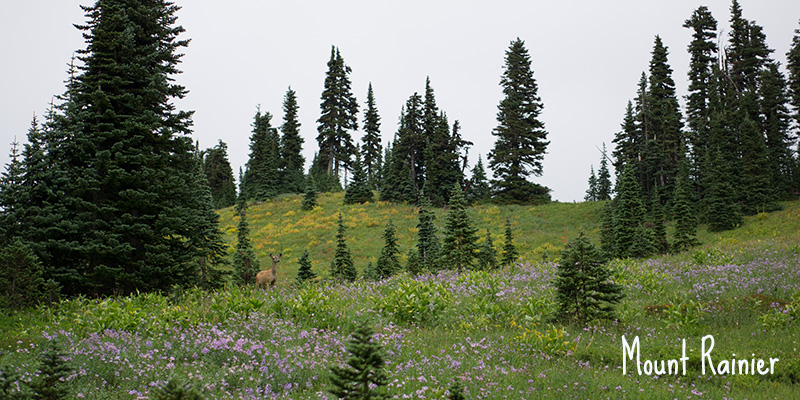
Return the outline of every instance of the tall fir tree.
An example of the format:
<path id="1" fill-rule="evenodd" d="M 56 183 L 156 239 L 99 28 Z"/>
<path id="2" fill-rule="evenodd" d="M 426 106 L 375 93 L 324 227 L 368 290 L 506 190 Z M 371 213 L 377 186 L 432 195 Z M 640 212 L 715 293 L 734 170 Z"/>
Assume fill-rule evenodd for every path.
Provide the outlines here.
<path id="1" fill-rule="evenodd" d="M 710 101 L 710 93 L 713 68 L 718 62 L 717 54 L 719 50 L 716 43 L 717 33 L 717 22 L 706 6 L 700 6 L 693 13 L 690 18 L 685 21 L 683 27 L 691 29 L 693 38 L 688 47 L 690 56 L 689 81 L 689 93 L 686 97 L 686 120 L 688 129 L 687 134 L 688 143 L 691 150 L 690 167 L 690 174 L 698 184 L 698 192 L 702 193 L 703 189 L 701 183 L 705 181 L 704 176 L 707 172 L 709 167 L 704 162 L 710 149 L 709 141 L 711 116 Z"/>
<path id="2" fill-rule="evenodd" d="M 202 152 L 203 164 L 203 169 L 212 196 L 213 204 L 216 209 L 226 208 L 232 206 L 236 203 L 236 186 L 231 165 L 228 159 L 227 148 L 227 144 L 220 139 L 218 145 Z"/>
<path id="3" fill-rule="evenodd" d="M 794 109 L 793 116 L 796 126 L 800 126 L 800 28 L 795 29 L 790 50 L 786 53 L 787 60 L 788 82 L 788 89 L 790 97 L 790 102 Z"/>
<path id="4" fill-rule="evenodd" d="M 178 37 L 185 31 L 176 23 L 179 7 L 166 1 L 149 2 L 135 1 L 124 3 L 100 0 L 90 6 L 83 6 L 87 23 L 78 26 L 88 46 L 78 52 L 81 65 L 72 68 L 63 101 L 50 125 L 43 162 L 54 170 L 47 179 L 59 204 L 31 202 L 29 207 L 39 207 L 39 212 L 56 216 L 49 222 L 37 221 L 35 230 L 37 253 L 68 294 L 104 294 L 159 290 L 196 281 L 196 261 L 206 250 L 188 246 L 186 242 L 200 242 L 198 225 L 206 209 L 192 208 L 196 203 L 184 201 L 196 190 L 194 146 L 190 136 L 191 112 L 176 110 L 175 101 L 184 97 L 188 90 L 176 82 L 182 49 L 189 41 Z"/>
<path id="5" fill-rule="evenodd" d="M 388 398 L 385 392 L 385 387 L 388 383 L 388 379 L 384 371 L 385 363 L 382 353 L 382 349 L 376 338 L 373 329 L 362 323 L 351 335 L 345 347 L 348 354 L 344 365 L 331 367 L 331 386 L 330 393 L 339 399 L 352 400 L 379 400 Z"/>
<path id="6" fill-rule="evenodd" d="M 351 82 L 349 76 L 351 68 L 345 64 L 338 48 L 332 46 L 331 53 L 321 98 L 321 115 L 318 121 L 318 134 L 317 139 L 320 149 L 317 161 L 326 174 L 338 180 L 340 176 L 340 169 L 348 167 L 355 149 L 350 131 L 358 129 L 358 104 L 351 91 Z"/>
<path id="7" fill-rule="evenodd" d="M 543 169 L 542 163 L 546 149 L 549 144 L 544 124 L 539 118 L 544 106 L 538 94 L 538 86 L 534 78 L 529 55 L 523 41 L 517 38 L 506 51 L 504 72 L 501 79 L 504 97 L 498 107 L 499 111 L 497 115 L 498 125 L 491 133 L 497 138 L 493 148 L 488 155 L 490 166 L 498 180 L 493 181 L 495 200 L 507 203 L 544 203 L 550 200 L 549 189 L 528 181 L 530 175 L 541 176 Z"/>
<path id="8" fill-rule="evenodd" d="M 396 231 L 391 219 L 389 219 L 383 235 L 384 245 L 376 264 L 377 274 L 379 279 L 391 277 L 395 273 L 400 270 L 399 253 L 400 253 Z"/>
<path id="9" fill-rule="evenodd" d="M 604 259 L 600 250 L 587 238 L 582 233 L 579 237 L 571 240 L 564 248 L 553 285 L 556 289 L 556 298 L 558 305 L 558 318 L 573 321 L 583 324 L 596 319 L 615 319 L 614 305 L 618 303 L 624 296 L 622 292 L 623 287 L 611 281 L 613 274 L 612 270 L 603 263 Z"/>
<path id="10" fill-rule="evenodd" d="M 590 168 L 590 175 L 588 181 L 588 186 L 584 200 L 587 201 L 598 201 L 598 184 L 597 177 L 594 170 L 593 165 Z"/>
<path id="11" fill-rule="evenodd" d="M 441 262 L 443 267 L 453 269 L 473 269 L 475 266 L 475 259 L 478 251 L 476 234 L 477 230 L 472 224 L 472 222 L 467 213 L 465 205 L 465 200 L 461 189 L 458 185 L 454 185 L 451 193 L 448 213 L 446 217 L 445 229 L 443 235 L 441 253 Z"/>
<path id="12" fill-rule="evenodd" d="M 422 268 L 432 271 L 437 269 L 441 251 L 441 244 L 438 237 L 437 228 L 434 223 L 436 216 L 431 210 L 432 206 L 425 197 L 421 201 L 418 213 L 418 222 L 417 227 L 418 237 L 416 247 L 418 258 Z"/>
<path id="13" fill-rule="evenodd" d="M 16 139 L 11 143 L 11 152 L 9 156 L 10 160 L 0 177 L 0 247 L 9 243 L 11 239 L 19 235 L 23 203 L 19 202 L 23 200 L 22 195 L 24 175 L 23 162 L 20 151 L 20 146 Z M 34 116 L 31 129 L 38 129 L 38 125 Z"/>
<path id="14" fill-rule="evenodd" d="M 491 199 L 491 190 L 480 154 L 476 163 L 472 169 L 470 178 L 467 185 L 467 201 L 471 204 L 480 203 L 488 201 Z"/>
<path id="15" fill-rule="evenodd" d="M 730 170 L 730 163 L 726 161 L 722 151 L 718 150 L 715 154 L 713 161 L 708 162 L 712 167 L 709 175 L 708 186 L 704 193 L 703 204 L 705 211 L 705 221 L 708 225 L 708 229 L 713 232 L 733 229 L 741 225 L 743 221 L 740 205 L 736 200 L 736 194 L 733 187 L 730 182 L 731 173 Z"/>
<path id="16" fill-rule="evenodd" d="M 334 256 L 330 268 L 331 277 L 337 280 L 354 281 L 357 277 L 357 272 L 353 263 L 352 257 L 348 247 L 347 247 L 345 235 L 346 229 L 343 221 L 343 217 L 341 213 L 339 213 L 336 238 L 337 239 L 337 243 Z"/>
<path id="17" fill-rule="evenodd" d="M 298 120 L 298 111 L 299 109 L 296 92 L 289 87 L 285 95 L 283 103 L 283 123 L 280 128 L 282 135 L 280 139 L 280 185 L 279 192 L 286 193 L 299 193 L 303 192 L 305 185 L 304 179 L 305 159 L 302 152 L 304 140 L 300 133 L 300 128 L 301 124 Z"/>
<path id="18" fill-rule="evenodd" d="M 614 168 L 616 178 L 618 179 L 627 163 L 633 163 L 638 162 L 638 158 L 640 154 L 640 141 L 639 128 L 637 124 L 637 115 L 634 109 L 632 102 L 628 101 L 623 121 L 621 124 L 621 130 L 617 132 L 612 142 L 616 146 L 612 152 L 613 161 L 612 164 Z"/>
<path id="19" fill-rule="evenodd" d="M 791 120 L 791 114 L 789 108 L 790 101 L 787 81 L 776 62 L 769 62 L 761 76 L 761 83 L 759 87 L 759 94 L 763 128 L 765 140 L 767 165 L 770 183 L 777 199 L 792 199 L 791 174 L 793 161 L 791 145 L 795 141 L 790 132 Z"/>
<path id="20" fill-rule="evenodd" d="M 421 121 L 422 115 L 420 107 L 421 98 L 417 94 L 413 94 L 401 111 L 400 124 L 396 137 L 385 158 L 384 175 L 380 199 L 384 201 L 403 202 L 416 202 L 419 191 L 415 184 L 415 175 L 416 153 L 425 149 L 420 147 L 423 143 L 421 132 Z"/>
<path id="21" fill-rule="evenodd" d="M 196 215 L 196 220 L 191 223 L 199 231 L 187 241 L 188 245 L 199 250 L 198 256 L 194 261 L 197 267 L 196 285 L 202 288 L 211 290 L 221 288 L 224 284 L 226 273 L 223 267 L 229 264 L 227 257 L 227 246 L 224 241 L 222 232 L 219 227 L 220 216 L 216 211 L 212 194 L 205 174 L 203 170 L 203 163 L 201 154 L 198 150 L 196 153 L 194 181 L 191 186 L 195 189 L 184 199 L 184 202 L 203 212 Z"/>
<path id="22" fill-rule="evenodd" d="M 361 160 L 361 155 L 357 147 L 355 161 L 353 165 L 353 172 L 350 184 L 347 186 L 344 197 L 344 204 L 359 204 L 372 201 L 373 199 L 373 193 L 369 186 L 369 182 Z"/>
<path id="23" fill-rule="evenodd" d="M 271 126 L 272 115 L 268 112 L 262 114 L 260 106 L 254 117 L 253 128 L 253 134 L 250 138 L 250 152 L 245 171 L 243 193 L 249 199 L 261 201 L 274 197 L 278 193 L 280 176 L 279 167 L 279 153 L 280 139 L 277 129 Z"/>
<path id="24" fill-rule="evenodd" d="M 253 283 L 256 275 L 260 270 L 260 266 L 250 239 L 249 226 L 247 219 L 248 200 L 243 194 L 243 175 L 240 168 L 240 189 L 235 211 L 239 218 L 237 226 L 237 243 L 233 257 L 233 278 L 235 282 L 241 285 L 248 285 Z"/>
<path id="25" fill-rule="evenodd" d="M 621 258 L 634 256 L 631 250 L 637 237 L 637 233 L 641 233 L 639 228 L 644 226 L 646 219 L 646 209 L 643 203 L 642 196 L 642 190 L 637 179 L 632 165 L 627 164 L 617 184 L 614 210 L 613 229 L 615 256 Z"/>
<path id="26" fill-rule="evenodd" d="M 506 218 L 504 241 L 503 250 L 503 254 L 501 260 L 501 265 L 506 266 L 514 266 L 517 261 L 519 257 L 519 253 L 516 248 L 513 242 L 513 234 L 511 221 L 509 217 Z"/>
<path id="27" fill-rule="evenodd" d="M 366 107 L 363 124 L 364 134 L 362 138 L 363 146 L 362 144 L 363 161 L 366 169 L 367 177 L 370 189 L 378 189 L 379 187 L 381 164 L 383 149 L 380 128 L 380 118 L 375 101 L 372 83 L 370 83 L 368 87 Z"/>
<path id="28" fill-rule="evenodd" d="M 450 132 L 447 116 L 442 112 L 438 117 L 436 128 L 429 138 L 425 153 L 426 157 L 424 192 L 435 206 L 444 206 L 449 200 L 449 189 L 452 185 L 462 183 L 463 177 L 461 172 L 460 157 L 458 153 L 457 144 Z"/>
<path id="29" fill-rule="evenodd" d="M 597 177 L 597 201 L 609 200 L 611 198 L 612 186 L 610 178 L 610 173 L 608 169 L 608 155 L 606 149 L 605 143 L 603 143 L 600 166 Z"/>

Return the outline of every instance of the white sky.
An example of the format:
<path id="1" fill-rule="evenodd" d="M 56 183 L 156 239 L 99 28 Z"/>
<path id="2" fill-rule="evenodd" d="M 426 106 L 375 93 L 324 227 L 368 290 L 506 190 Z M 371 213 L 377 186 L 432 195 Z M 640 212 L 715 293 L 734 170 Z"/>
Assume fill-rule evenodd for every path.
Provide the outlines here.
<path id="1" fill-rule="evenodd" d="M 282 124 L 282 99 L 289 85 L 297 92 L 305 155 L 309 163 L 315 151 L 320 98 L 332 44 L 337 46 L 352 71 L 353 91 L 361 105 L 360 126 L 369 81 L 373 83 L 385 144 L 394 136 L 401 107 L 413 92 L 423 93 L 426 76 L 430 76 L 439 107 L 448 113 L 449 121 L 460 120 L 464 137 L 476 144 L 470 151 L 471 165 L 492 148 L 498 101 L 503 97 L 499 84 L 505 50 L 516 36 L 525 40 L 544 105 L 543 118 L 551 143 L 544 161 L 544 175 L 532 180 L 552 188 L 553 198 L 562 201 L 583 200 L 590 165 L 598 166 L 602 141 L 609 145 L 621 123 L 627 101 L 634 97 L 640 73 L 647 70 L 655 34 L 661 35 L 670 52 L 669 59 L 681 98 L 686 94 L 687 49 L 692 33 L 681 25 L 700 4 L 708 6 L 727 39 L 730 1 L 669 0 L 579 1 L 438 1 L 424 0 L 388 1 L 365 0 L 313 1 L 180 1 L 179 22 L 192 42 L 185 52 L 178 81 L 191 91 L 178 107 L 195 111 L 194 136 L 205 149 L 221 139 L 228 143 L 230 160 L 236 172 L 247 160 L 252 119 L 258 106 L 274 115 L 273 126 Z M 92 4 L 88 1 L 38 0 L 2 0 L 0 7 L 0 165 L 6 165 L 12 139 L 23 141 L 33 114 L 42 116 L 53 95 L 63 93 L 67 64 L 74 51 L 86 47 L 80 33 L 73 25 L 86 22 L 78 4 Z M 783 64 L 800 16 L 800 0 L 740 0 L 745 17 L 763 26 L 774 57 Z"/>

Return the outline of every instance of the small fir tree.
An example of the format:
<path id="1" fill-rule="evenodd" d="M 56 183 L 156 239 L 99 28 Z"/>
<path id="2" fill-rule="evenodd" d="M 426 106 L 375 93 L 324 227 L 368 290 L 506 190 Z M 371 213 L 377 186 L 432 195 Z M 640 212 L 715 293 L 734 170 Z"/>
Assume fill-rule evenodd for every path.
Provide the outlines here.
<path id="1" fill-rule="evenodd" d="M 388 379 L 384 371 L 384 361 L 381 346 L 374 337 L 374 332 L 369 326 L 362 324 L 353 332 L 345 348 L 348 356 L 344 366 L 337 366 L 331 367 L 331 382 L 332 386 L 330 393 L 340 399 L 357 400 L 386 399 L 385 387 L 388 383 Z"/>
<path id="2" fill-rule="evenodd" d="M 0 246 L 7 244 L 11 238 L 19 235 L 18 229 L 21 221 L 20 220 L 23 184 L 23 180 L 25 172 L 23 165 L 19 148 L 19 144 L 15 139 L 12 145 L 10 157 L 10 161 L 6 166 L 5 170 L 0 176 Z M 34 116 L 32 124 L 31 130 L 38 130 L 38 125 Z"/>
<path id="3" fill-rule="evenodd" d="M 20 373 L 16 371 L 17 368 L 11 365 L 2 364 L 0 367 L 0 399 L 7 400 L 29 400 L 30 398 L 29 394 L 18 390 L 18 387 L 21 375 Z"/>
<path id="4" fill-rule="evenodd" d="M 301 124 L 298 120 L 298 111 L 299 107 L 297 101 L 296 92 L 289 87 L 285 95 L 283 105 L 284 116 L 283 117 L 283 123 L 280 128 L 282 135 L 280 139 L 280 164 L 281 175 L 279 192 L 286 193 L 299 193 L 303 190 L 304 184 L 303 174 L 305 162 L 305 158 L 302 154 L 302 148 L 304 140 L 300 133 L 300 128 Z"/>
<path id="5" fill-rule="evenodd" d="M 490 200 L 491 196 L 491 189 L 487 178 L 482 160 L 479 154 L 478 161 L 471 171 L 472 175 L 468 183 L 467 198 L 468 202 L 471 204 L 481 203 Z"/>
<path id="6" fill-rule="evenodd" d="M 152 398 L 155 400 L 201 400 L 204 398 L 198 393 L 188 384 L 180 384 L 175 379 L 171 379 L 163 386 L 155 389 Z"/>
<path id="7" fill-rule="evenodd" d="M 444 235 L 442 242 L 441 258 L 442 264 L 445 268 L 462 269 L 472 269 L 475 265 L 475 258 L 478 250 L 476 233 L 477 229 L 472 226 L 472 222 L 467 214 L 465 204 L 463 193 L 459 185 L 454 185 L 450 198 L 449 209 L 446 220 Z"/>
<path id="8" fill-rule="evenodd" d="M 557 292 L 558 312 L 558 317 L 565 320 L 575 321 L 581 324 L 598 319 L 611 319 L 615 318 L 614 304 L 618 303 L 623 297 L 622 291 L 623 287 L 610 281 L 613 272 L 603 262 L 603 257 L 599 249 L 587 238 L 581 233 L 579 237 L 571 240 L 566 246 L 562 253 L 556 276 L 553 282 Z"/>
<path id="9" fill-rule="evenodd" d="M 17 238 L 9 244 L 0 248 L 0 309 L 15 310 L 35 306 L 41 302 L 49 302 L 55 300 L 58 294 L 58 285 L 52 280 L 45 281 L 42 266 L 38 258 L 30 247 Z"/>
<path id="10" fill-rule="evenodd" d="M 302 202 L 301 209 L 307 211 L 312 210 L 317 204 L 317 192 L 314 181 L 313 174 L 309 173 L 306 178 L 306 183 L 304 196 Z"/>
<path id="11" fill-rule="evenodd" d="M 506 217 L 505 232 L 503 250 L 503 255 L 500 263 L 504 266 L 513 266 L 517 261 L 519 257 L 519 253 L 513 243 L 513 235 L 511 222 L 510 217 Z"/>
<path id="12" fill-rule="evenodd" d="M 36 400 L 60 400 L 70 398 L 70 392 L 66 378 L 72 373 L 73 369 L 66 360 L 66 355 L 59 344 L 55 341 L 51 341 L 46 349 L 40 356 L 40 364 L 36 377 L 29 385 L 33 392 L 32 398 Z"/>
<path id="13" fill-rule="evenodd" d="M 309 254 L 306 249 L 298 262 L 299 266 L 297 278 L 297 283 L 301 284 L 314 279 L 317 277 L 317 274 L 313 272 L 311 264 L 309 260 Z"/>
<path id="14" fill-rule="evenodd" d="M 646 209 L 642 201 L 642 191 L 632 165 L 627 164 L 617 185 L 617 197 L 615 198 L 613 230 L 614 234 L 614 247 L 616 251 L 615 256 L 622 258 L 631 256 L 630 249 L 634 241 L 637 237 L 636 232 L 639 227 L 645 225 Z"/>
<path id="15" fill-rule="evenodd" d="M 588 186 L 584 200 L 587 201 L 598 201 L 598 188 L 597 183 L 598 185 L 597 177 L 593 168 L 591 165 L 590 170 L 590 175 L 588 181 Z"/>
<path id="16" fill-rule="evenodd" d="M 616 246 L 614 225 L 615 201 L 610 201 L 605 204 L 603 210 L 602 221 L 600 230 L 601 240 L 601 250 L 606 258 L 614 257 L 617 253 Z"/>
<path id="17" fill-rule="evenodd" d="M 364 117 L 363 126 L 365 134 L 362 139 L 363 143 L 362 150 L 365 168 L 370 189 L 378 189 L 379 186 L 382 152 L 380 125 L 380 117 L 376 105 L 371 82 L 368 87 L 367 100 L 367 106 Z"/>
<path id="18" fill-rule="evenodd" d="M 410 248 L 407 254 L 406 271 L 413 276 L 417 276 L 423 272 L 423 264 L 418 252 L 414 248 Z"/>
<path id="19" fill-rule="evenodd" d="M 356 151 L 356 157 L 353 166 L 353 172 L 350 184 L 347 186 L 344 197 L 344 204 L 359 204 L 372 201 L 373 199 L 373 194 L 369 187 L 368 178 L 364 170 L 361 160 L 361 154 L 357 146 Z"/>
<path id="20" fill-rule="evenodd" d="M 436 217 L 430 209 L 432 207 L 429 201 L 423 196 L 421 204 L 419 208 L 417 230 L 418 228 L 418 238 L 416 248 L 418 258 L 421 264 L 421 268 L 424 268 L 430 271 L 436 270 L 441 251 L 441 246 L 434 221 Z"/>
<path id="21" fill-rule="evenodd" d="M 497 256 L 497 252 L 494 248 L 492 239 L 491 234 L 488 227 L 486 230 L 486 237 L 485 241 L 481 244 L 480 248 L 480 252 L 478 254 L 478 264 L 481 270 L 490 270 L 498 268 Z"/>
<path id="22" fill-rule="evenodd" d="M 379 278 L 386 278 L 392 276 L 395 272 L 400 270 L 400 265 L 398 256 L 399 252 L 398 240 L 396 235 L 396 231 L 391 219 L 389 219 L 383 235 L 384 241 L 384 247 L 382 248 L 380 256 L 377 261 L 376 267 Z"/>
<path id="23" fill-rule="evenodd" d="M 259 263 L 256 257 L 255 252 L 249 237 L 249 225 L 247 221 L 247 212 L 248 206 L 246 197 L 242 193 L 243 185 L 240 183 L 240 194 L 237 202 L 235 211 L 239 217 L 239 221 L 237 227 L 237 243 L 233 259 L 233 277 L 235 282 L 239 284 L 251 284 L 254 280 L 256 275 L 260 269 Z M 240 169 L 240 182 L 242 181 L 242 174 Z"/>
<path id="24" fill-rule="evenodd" d="M 463 385 L 460 380 L 456 379 L 453 383 L 448 390 L 447 400 L 466 400 L 466 397 L 464 393 L 464 389 Z"/>
<path id="25" fill-rule="evenodd" d="M 346 243 L 345 236 L 345 232 L 346 230 L 343 221 L 343 217 L 341 213 L 339 213 L 336 240 L 337 238 L 337 244 L 333 260 L 330 267 L 331 275 L 334 279 L 340 280 L 353 281 L 357 278 L 357 272 L 353 263 L 352 257 Z"/>
<path id="26" fill-rule="evenodd" d="M 612 187 L 610 179 L 610 173 L 608 167 L 608 157 L 605 143 L 603 143 L 600 167 L 597 177 L 596 188 L 597 188 L 596 195 L 596 200 L 599 201 L 609 200 L 611 197 L 611 193 Z"/>

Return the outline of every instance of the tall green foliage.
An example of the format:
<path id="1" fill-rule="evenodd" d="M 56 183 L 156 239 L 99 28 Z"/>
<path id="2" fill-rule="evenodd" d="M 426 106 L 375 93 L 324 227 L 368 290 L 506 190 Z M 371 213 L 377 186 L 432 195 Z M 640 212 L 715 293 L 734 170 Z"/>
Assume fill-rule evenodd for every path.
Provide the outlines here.
<path id="1" fill-rule="evenodd" d="M 467 185 L 467 200 L 470 204 L 481 203 L 491 199 L 491 189 L 486 174 L 480 154 L 475 165 L 472 169 L 470 178 Z"/>
<path id="2" fill-rule="evenodd" d="M 688 249 L 700 243 L 696 237 L 696 232 L 697 224 L 695 204 L 688 170 L 688 162 L 684 156 L 679 165 L 679 172 L 676 183 L 675 192 L 673 199 L 672 215 L 675 222 L 675 231 L 672 245 L 675 250 L 680 251 Z"/>
<path id="3" fill-rule="evenodd" d="M 461 189 L 458 185 L 454 185 L 450 197 L 449 210 L 447 215 L 444 233 L 442 241 L 441 258 L 442 265 L 446 268 L 459 269 L 471 269 L 475 267 L 476 256 L 478 251 L 476 234 L 477 230 L 473 225 L 466 211 L 465 200 Z"/>
<path id="4" fill-rule="evenodd" d="M 611 199 L 612 185 L 610 179 L 610 173 L 608 169 L 608 157 L 605 143 L 603 143 L 600 166 L 597 177 L 597 201 L 609 200 Z"/>
<path id="5" fill-rule="evenodd" d="M 352 333 L 345 347 L 348 354 L 344 365 L 331 367 L 331 386 L 330 393 L 339 399 L 356 400 L 386 399 L 385 387 L 388 383 L 388 379 L 384 370 L 385 362 L 383 358 L 381 346 L 375 337 L 374 331 L 368 325 L 362 324 Z"/>
<path id="6" fill-rule="evenodd" d="M 513 266 L 517 261 L 519 257 L 519 253 L 516 248 L 513 242 L 513 234 L 511 221 L 509 216 L 506 219 L 504 239 L 503 254 L 501 260 L 501 265 L 506 266 Z"/>
<path id="7" fill-rule="evenodd" d="M 337 232 L 336 237 L 337 243 L 334 256 L 330 268 L 330 273 L 331 277 L 338 280 L 353 281 L 357 278 L 357 272 L 353 263 L 352 257 L 346 243 L 345 235 L 346 229 L 344 225 L 342 214 L 339 212 Z"/>
<path id="8" fill-rule="evenodd" d="M 43 150 L 31 164 L 39 163 L 49 169 L 40 183 L 47 181 L 49 194 L 33 194 L 28 203 L 29 215 L 51 215 L 44 219 L 31 219 L 31 228 L 26 234 L 43 263 L 67 294 L 105 294 L 168 289 L 175 285 L 187 285 L 196 282 L 197 260 L 208 251 L 185 243 L 203 243 L 198 224 L 204 220 L 205 210 L 189 199 L 196 191 L 194 146 L 190 138 L 191 112 L 176 110 L 175 102 L 186 94 L 186 88 L 176 83 L 181 51 L 189 41 L 177 38 L 185 31 L 175 23 L 178 6 L 167 2 L 124 2 L 100 0 L 84 8 L 87 23 L 77 26 L 82 32 L 88 47 L 79 51 L 80 65 L 71 69 L 63 102 L 50 118 L 46 131 L 34 146 Z"/>
<path id="9" fill-rule="evenodd" d="M 229 207 L 235 204 L 237 196 L 232 167 L 228 159 L 227 148 L 227 144 L 220 139 L 218 145 L 202 152 L 203 170 L 205 174 L 208 186 L 211 192 L 214 208 L 219 209 Z"/>
<path id="10" fill-rule="evenodd" d="M 549 143 L 544 124 L 539 118 L 543 108 L 538 92 L 538 86 L 533 76 L 530 57 L 523 41 L 519 39 L 512 41 L 505 57 L 505 68 L 501 80 L 504 96 L 498 107 L 499 111 L 497 115 L 498 125 L 493 131 L 493 135 L 497 138 L 493 148 L 488 155 L 490 166 L 498 180 L 493 181 L 495 199 L 501 202 L 542 203 L 550 200 L 548 189 L 527 180 L 530 175 L 540 176 L 543 171 L 543 158 Z"/>
<path id="11" fill-rule="evenodd" d="M 581 233 L 579 237 L 572 239 L 564 248 L 553 285 L 557 290 L 556 298 L 558 305 L 558 316 L 563 319 L 577 322 L 583 324 L 596 319 L 615 319 L 614 305 L 624 297 L 622 293 L 623 287 L 611 281 L 612 275 L 612 270 L 603 264 L 603 257 L 599 249 Z"/>
<path id="12" fill-rule="evenodd" d="M 590 175 L 588 181 L 588 187 L 584 199 L 586 201 L 598 201 L 598 184 L 597 177 L 594 170 L 593 165 L 590 168 Z"/>
<path id="13" fill-rule="evenodd" d="M 305 159 L 302 153 L 302 148 L 304 140 L 300 133 L 300 128 L 301 124 L 298 120 L 298 107 L 296 92 L 289 87 L 285 95 L 283 105 L 284 116 L 283 117 L 283 123 L 280 128 L 282 135 L 280 139 L 280 187 L 279 192 L 288 193 L 299 193 L 303 191 L 304 187 L 304 171 Z"/>
<path id="14" fill-rule="evenodd" d="M 641 250 L 634 255 L 631 249 L 637 239 L 637 232 L 641 233 L 640 227 L 644 227 L 646 220 L 646 209 L 642 200 L 642 191 L 632 165 L 628 164 L 625 168 L 617 184 L 616 192 L 617 196 L 615 199 L 613 225 L 614 247 L 617 257 L 641 256 Z M 638 235 L 640 241 L 642 235 Z"/>
<path id="15" fill-rule="evenodd" d="M 418 235 L 416 247 L 416 253 L 422 268 L 429 270 L 436 270 L 438 265 L 441 249 L 440 241 L 437 232 L 437 228 L 434 223 L 436 216 L 431 210 L 432 206 L 426 198 L 422 198 L 418 213 L 418 223 L 417 225 Z"/>
<path id="16" fill-rule="evenodd" d="M 9 156 L 10 161 L 6 166 L 5 170 L 0 176 L 0 246 L 7 244 L 14 237 L 20 234 L 20 222 L 22 209 L 23 193 L 23 186 L 24 170 L 20 152 L 19 143 L 15 140 L 12 144 L 11 152 Z M 38 129 L 36 120 L 34 118 L 31 129 Z"/>
<path id="17" fill-rule="evenodd" d="M 317 204 L 317 189 L 316 189 L 313 175 L 309 173 L 306 178 L 304 195 L 301 206 L 301 210 L 309 211 L 313 209 Z"/>
<path id="18" fill-rule="evenodd" d="M 237 243 L 233 259 L 233 278 L 236 283 L 243 285 L 248 285 L 253 283 L 256 275 L 260 269 L 259 263 L 256 257 L 254 249 L 250 240 L 249 231 L 249 225 L 247 221 L 247 210 L 248 208 L 247 199 L 244 195 L 240 195 L 237 202 L 235 211 L 239 218 L 237 229 Z M 240 182 L 242 181 L 242 174 L 240 169 Z M 240 183 L 240 194 L 242 191 L 242 184 Z"/>
<path id="19" fill-rule="evenodd" d="M 498 268 L 497 252 L 494 247 L 491 235 L 488 227 L 486 230 L 486 236 L 484 242 L 479 247 L 479 252 L 477 258 L 478 267 L 483 270 L 492 270 Z"/>
<path id="20" fill-rule="evenodd" d="M 297 278 L 296 278 L 298 283 L 301 284 L 314 279 L 317 277 L 317 274 L 313 272 L 311 264 L 309 260 L 309 253 L 306 249 L 298 262 L 299 266 Z"/>
<path id="21" fill-rule="evenodd" d="M 268 112 L 262 114 L 259 107 L 254 118 L 253 133 L 250 139 L 250 154 L 246 166 L 242 191 L 246 198 L 258 201 L 263 201 L 274 196 L 278 193 L 280 176 L 279 167 L 279 157 L 280 137 L 277 130 L 271 126 L 272 115 Z"/>
<path id="22" fill-rule="evenodd" d="M 792 45 L 786 55 L 787 59 L 788 81 L 789 88 L 790 102 L 794 109 L 793 116 L 796 124 L 800 126 L 800 28 L 794 30 L 794 34 L 792 41 Z"/>
<path id="23" fill-rule="evenodd" d="M 342 166 L 347 167 L 355 150 L 350 131 L 358 129 L 358 104 L 351 91 L 351 82 L 349 76 L 351 68 L 345 64 L 344 60 L 338 48 L 332 46 L 331 53 L 321 98 L 321 115 L 318 121 L 318 134 L 317 139 L 320 149 L 317 161 L 319 166 L 328 176 L 332 176 L 338 180 Z"/>
<path id="24" fill-rule="evenodd" d="M 371 82 L 368 87 L 367 100 L 363 124 L 364 134 L 362 138 L 363 145 L 362 146 L 363 159 L 370 189 L 378 189 L 381 176 L 381 170 L 382 150 L 380 126 L 380 117 L 376 106 L 372 84 Z"/>

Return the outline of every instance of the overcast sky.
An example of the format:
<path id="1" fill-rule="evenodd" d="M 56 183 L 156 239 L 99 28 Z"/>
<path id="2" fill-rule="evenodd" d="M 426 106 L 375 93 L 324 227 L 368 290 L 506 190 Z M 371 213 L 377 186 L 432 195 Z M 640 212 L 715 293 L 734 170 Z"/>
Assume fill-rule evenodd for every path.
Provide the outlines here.
<path id="1" fill-rule="evenodd" d="M 471 166 L 481 153 L 483 159 L 493 145 L 497 106 L 502 94 L 499 84 L 506 49 L 517 36 L 526 42 L 544 108 L 541 117 L 550 135 L 543 175 L 532 180 L 553 189 L 552 197 L 560 201 L 583 200 L 590 166 L 598 167 L 602 142 L 609 144 L 619 128 L 627 101 L 633 99 L 641 72 L 647 71 L 655 35 L 660 35 L 670 52 L 669 59 L 680 97 L 686 95 L 687 48 L 692 33 L 681 25 L 699 5 L 706 5 L 719 23 L 723 41 L 728 38 L 730 1 L 649 0 L 599 1 L 417 1 L 291 1 L 177 1 L 183 7 L 177 18 L 191 40 L 181 67 L 184 72 L 176 79 L 191 91 L 178 107 L 194 111 L 194 136 L 204 148 L 214 146 L 220 138 L 228 144 L 230 160 L 235 171 L 246 163 L 251 125 L 257 105 L 273 114 L 273 127 L 282 124 L 282 100 L 289 85 L 297 92 L 307 165 L 315 153 L 320 96 L 332 44 L 338 46 L 347 65 L 352 68 L 353 91 L 361 105 L 360 126 L 369 82 L 373 83 L 385 144 L 394 136 L 401 107 L 413 92 L 424 93 L 425 78 L 430 77 L 440 109 L 446 111 L 451 122 L 459 119 L 464 137 L 476 144 L 470 151 Z M 0 10 L 0 164 L 6 165 L 12 139 L 23 141 L 33 114 L 42 116 L 53 95 L 63 93 L 67 64 L 74 51 L 85 47 L 82 36 L 72 25 L 86 22 L 79 5 L 92 1 L 36 0 L 3 0 Z M 763 26 L 774 57 L 783 64 L 800 17 L 800 0 L 740 0 L 745 17 Z M 358 140 L 362 131 L 352 134 Z"/>

